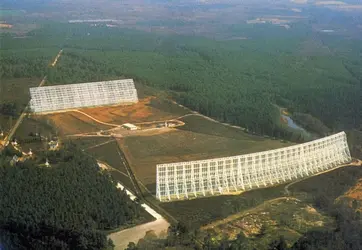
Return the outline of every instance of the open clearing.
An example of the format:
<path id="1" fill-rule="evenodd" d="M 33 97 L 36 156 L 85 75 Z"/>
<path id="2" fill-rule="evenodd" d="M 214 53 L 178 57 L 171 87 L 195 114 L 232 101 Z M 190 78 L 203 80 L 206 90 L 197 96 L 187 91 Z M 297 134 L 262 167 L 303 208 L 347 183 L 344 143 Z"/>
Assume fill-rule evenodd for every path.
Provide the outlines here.
<path id="1" fill-rule="evenodd" d="M 291 145 L 290 143 L 283 143 L 278 140 L 273 140 L 251 135 L 246 133 L 239 129 L 226 126 L 206 119 L 200 116 L 192 115 L 180 119 L 186 124 L 178 129 L 174 129 L 170 132 L 152 136 L 132 137 L 127 137 L 120 140 L 120 145 L 126 156 L 137 177 L 151 192 L 155 193 L 156 164 L 206 159 L 244 154 L 284 147 Z"/>
<path id="2" fill-rule="evenodd" d="M 102 130 L 106 130 L 112 128 L 112 127 L 98 123 L 86 116 L 76 112 L 68 111 L 70 112 L 64 112 L 51 114 L 43 116 L 46 119 L 50 119 L 62 135 L 96 132 Z"/>
<path id="3" fill-rule="evenodd" d="M 29 88 L 37 86 L 41 80 L 41 78 L 20 78 L 16 79 L 1 79 L 0 88 L 0 104 L 9 103 L 15 103 L 20 112 L 25 108 L 27 104 L 30 99 Z M 11 126 L 15 124 L 17 118 L 12 118 L 6 115 L 0 114 L 0 129 L 5 131 L 9 130 Z"/>
<path id="4" fill-rule="evenodd" d="M 161 120 L 165 120 L 172 119 L 187 113 L 188 111 L 175 105 L 171 105 L 167 100 L 162 100 L 151 96 L 140 99 L 138 103 L 130 105 L 123 105 L 91 108 L 87 108 L 81 109 L 81 111 L 92 116 L 93 117 L 104 122 L 115 123 L 120 125 L 126 123 L 134 123 L 149 122 Z M 169 107 L 169 105 L 177 107 Z"/>
<path id="5" fill-rule="evenodd" d="M 169 128 L 163 133 L 151 133 L 140 136 L 129 136 L 117 140 L 118 144 L 110 138 L 95 137 L 91 138 L 83 137 L 74 140 L 87 152 L 111 167 L 110 173 L 118 180 L 133 191 L 133 186 L 118 151 L 118 145 L 125 154 L 135 175 L 141 186 L 145 186 L 151 193 L 155 194 L 156 164 L 161 163 L 205 159 L 243 154 L 290 146 L 291 143 L 253 135 L 246 133 L 241 129 L 221 124 L 210 120 L 197 114 L 193 114 L 188 110 L 166 100 L 153 99 L 147 104 L 143 104 L 144 110 L 152 110 L 151 114 L 144 115 L 142 120 L 139 115 L 130 114 L 119 118 L 128 120 L 118 121 L 119 123 L 130 122 L 129 117 L 134 121 L 143 122 L 178 118 L 186 125 L 176 128 Z M 229 215 L 262 203 L 263 201 L 281 196 L 284 192 L 283 186 L 254 190 L 235 196 L 225 196 L 211 197 L 187 201 L 158 204 L 173 216 L 180 221 L 188 221 L 190 227 L 195 228 L 208 223 L 216 219 L 220 219 Z M 81 110 L 104 122 L 116 123 L 117 117 L 106 113 L 103 117 L 100 110 L 107 107 L 101 107 L 98 114 L 90 112 L 94 108 Z M 63 125 L 73 126 L 77 124 L 78 120 L 72 120 Z M 117 108 L 133 109 L 132 105 Z M 118 107 L 108 107 L 109 111 Z M 146 197 L 150 195 L 144 189 Z M 150 100 L 149 97 L 142 100 Z"/>

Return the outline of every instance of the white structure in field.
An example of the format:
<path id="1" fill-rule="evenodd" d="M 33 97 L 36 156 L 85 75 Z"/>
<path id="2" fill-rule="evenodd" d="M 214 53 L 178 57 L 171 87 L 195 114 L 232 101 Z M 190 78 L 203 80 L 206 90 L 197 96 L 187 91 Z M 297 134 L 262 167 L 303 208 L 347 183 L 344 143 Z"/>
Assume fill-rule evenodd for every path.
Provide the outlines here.
<path id="1" fill-rule="evenodd" d="M 339 165 L 351 161 L 346 135 L 343 131 L 340 133 L 320 139 L 298 145 L 267 151 L 237 156 L 214 159 L 175 163 L 157 165 L 156 196 L 159 201 L 168 201 L 178 199 L 188 199 L 194 197 L 212 195 L 228 194 L 256 188 L 270 186 L 313 175 L 326 170 L 335 168 Z"/>
<path id="2" fill-rule="evenodd" d="M 61 110 L 85 107 L 107 105 L 112 105 L 122 103 L 133 103 L 138 102 L 137 90 L 132 79 L 127 79 L 123 80 L 119 80 L 99 82 L 84 83 L 52 86 L 30 88 L 30 96 L 31 94 L 30 107 L 31 111 L 38 113 L 39 112 L 49 112 Z"/>
<path id="3" fill-rule="evenodd" d="M 139 128 L 133 124 L 129 123 L 126 123 L 122 125 L 122 127 L 128 130 L 136 130 Z"/>

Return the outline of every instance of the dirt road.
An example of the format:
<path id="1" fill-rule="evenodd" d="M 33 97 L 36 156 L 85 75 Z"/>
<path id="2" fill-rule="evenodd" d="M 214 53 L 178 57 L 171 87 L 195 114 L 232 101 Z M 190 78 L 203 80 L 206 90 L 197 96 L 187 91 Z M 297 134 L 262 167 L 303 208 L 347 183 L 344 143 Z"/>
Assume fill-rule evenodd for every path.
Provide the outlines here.
<path id="1" fill-rule="evenodd" d="M 26 115 L 26 112 L 27 114 L 29 108 L 30 102 L 29 102 L 17 120 L 15 124 L 11 129 L 8 135 L 4 138 L 3 142 L 2 142 L 4 147 L 8 145 L 8 144 L 12 139 L 16 131 L 22 122 Z M 41 87 L 45 84 L 47 77 L 48 76 L 44 76 L 44 77 L 39 84 L 39 87 Z M 0 151 L 2 150 L 1 148 Z"/>
<path id="2" fill-rule="evenodd" d="M 64 51 L 61 49 L 54 60 L 51 65 L 53 68 L 55 66 L 58 60 L 61 55 L 61 53 Z"/>
<path id="3" fill-rule="evenodd" d="M 120 127 L 121 125 L 116 124 L 108 123 L 101 121 L 86 113 L 82 111 L 74 109 L 75 110 L 71 110 L 69 111 L 76 112 L 80 113 L 95 121 L 96 122 L 97 122 L 104 125 L 116 127 Z"/>
<path id="4" fill-rule="evenodd" d="M 22 113 L 19 117 L 17 121 L 9 133 L 5 138 L 3 142 L 4 147 L 8 145 L 8 144 L 11 140 L 17 129 L 20 125 L 25 117 L 25 116 L 28 111 L 28 107 L 29 109 L 30 101 Z M 63 50 L 60 50 L 57 55 L 56 58 L 52 64 L 52 66 L 55 66 L 57 61 L 61 55 L 61 54 Z M 44 76 L 44 77 L 40 83 L 39 83 L 38 87 L 42 87 L 45 83 L 47 79 L 47 76 Z M 0 148 L 0 152 L 2 149 L 4 148 Z"/>

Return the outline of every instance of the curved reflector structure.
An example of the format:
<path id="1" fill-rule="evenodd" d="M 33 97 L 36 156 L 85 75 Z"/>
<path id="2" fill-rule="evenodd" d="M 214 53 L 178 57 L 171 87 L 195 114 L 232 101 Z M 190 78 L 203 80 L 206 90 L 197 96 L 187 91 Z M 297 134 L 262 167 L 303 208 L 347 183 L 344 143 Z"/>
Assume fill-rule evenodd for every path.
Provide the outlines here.
<path id="1" fill-rule="evenodd" d="M 331 136 L 298 145 L 267 151 L 230 157 L 177 163 L 163 164 L 157 165 L 156 194 L 157 199 L 161 201 L 167 201 L 193 198 L 203 196 L 229 194 L 261 187 L 266 187 L 313 175 L 328 170 L 338 167 L 341 164 L 351 161 L 346 135 L 343 131 Z"/>
<path id="2" fill-rule="evenodd" d="M 30 107 L 31 111 L 36 113 L 45 112 L 49 112 L 85 107 L 109 105 L 124 103 L 133 103 L 138 102 L 137 90 L 132 79 L 123 79 L 125 80 L 120 80 L 97 82 L 73 84 L 30 88 L 30 96 L 31 94 Z"/>

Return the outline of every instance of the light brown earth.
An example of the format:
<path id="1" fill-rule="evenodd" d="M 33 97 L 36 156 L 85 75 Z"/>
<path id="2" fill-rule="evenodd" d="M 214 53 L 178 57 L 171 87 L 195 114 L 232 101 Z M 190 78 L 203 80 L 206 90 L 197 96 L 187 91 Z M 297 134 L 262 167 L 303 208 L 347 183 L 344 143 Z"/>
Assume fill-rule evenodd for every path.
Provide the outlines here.
<path id="1" fill-rule="evenodd" d="M 356 200 L 358 204 L 356 209 L 360 211 L 362 211 L 362 179 L 359 179 L 357 183 L 353 186 L 343 195 L 336 200 L 344 202 L 343 201 L 347 203 L 350 207 L 352 207 L 352 203 L 355 199 Z M 360 160 L 356 163 L 359 164 L 356 166 L 362 167 L 362 161 Z"/>
<path id="2" fill-rule="evenodd" d="M 97 132 L 97 131 L 109 129 L 113 127 L 97 123 L 88 117 L 82 114 L 70 111 L 70 112 L 55 113 L 53 114 L 45 115 L 44 118 L 51 120 L 57 128 L 61 134 L 65 135 L 81 133 Z"/>
<path id="3" fill-rule="evenodd" d="M 4 23 L 0 23 L 0 28 L 12 28 L 13 26 L 14 25 Z"/>
<path id="4" fill-rule="evenodd" d="M 155 220 L 155 221 L 144 224 L 128 229 L 118 232 L 110 234 L 109 237 L 113 242 L 115 246 L 115 250 L 122 250 L 126 249 L 129 242 L 133 242 L 137 244 L 137 242 L 145 236 L 147 232 L 152 230 L 157 236 L 161 238 L 167 234 L 167 230 L 170 225 L 165 219 L 158 219 L 160 220 Z"/>
<path id="5" fill-rule="evenodd" d="M 103 107 L 85 108 L 79 110 L 88 114 L 93 117 L 104 122 L 120 124 L 127 123 L 137 123 L 150 121 L 171 119 L 177 117 L 177 114 L 176 116 L 169 113 L 153 107 L 150 104 L 152 100 L 156 100 L 156 97 L 151 96 L 139 100 L 139 102 L 135 104 L 129 105 L 123 105 Z"/>

